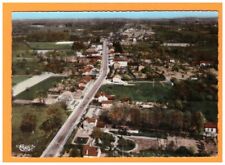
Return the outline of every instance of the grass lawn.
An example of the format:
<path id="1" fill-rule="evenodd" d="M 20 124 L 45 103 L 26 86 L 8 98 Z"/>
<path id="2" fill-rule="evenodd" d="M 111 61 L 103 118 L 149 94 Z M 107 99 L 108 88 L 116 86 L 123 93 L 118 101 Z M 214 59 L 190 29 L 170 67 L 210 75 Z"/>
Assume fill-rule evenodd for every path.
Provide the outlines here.
<path id="1" fill-rule="evenodd" d="M 37 58 L 33 58 L 33 60 L 29 60 L 23 61 L 21 59 L 19 60 L 15 58 L 13 60 L 12 70 L 13 68 L 13 74 L 16 75 L 23 75 L 27 74 L 25 75 L 32 74 L 39 74 L 44 71 L 45 71 L 45 65 L 43 63 L 39 62 L 39 61 Z"/>
<path id="2" fill-rule="evenodd" d="M 165 84 L 163 85 L 159 83 L 155 83 L 153 88 L 153 84 L 151 83 L 135 83 L 135 86 L 131 86 L 113 85 L 106 85 L 102 86 L 100 90 L 105 92 L 109 94 L 115 95 L 117 99 L 121 99 L 126 97 L 130 97 L 132 100 L 141 101 L 156 101 L 169 99 L 169 97 L 168 97 L 171 87 L 170 85 Z"/>
<path id="3" fill-rule="evenodd" d="M 31 48 L 31 49 L 38 50 L 48 50 L 61 49 L 59 50 L 66 49 L 71 49 L 72 45 L 70 44 L 62 44 L 56 45 L 55 42 L 29 42 L 29 44 Z"/>
<path id="4" fill-rule="evenodd" d="M 12 82 L 13 86 L 33 76 L 27 75 L 13 75 L 12 80 Z"/>
<path id="5" fill-rule="evenodd" d="M 51 77 L 47 79 L 32 87 L 21 93 L 14 98 L 17 99 L 26 99 L 30 100 L 35 98 L 38 97 L 37 95 L 39 91 L 46 93 L 47 95 L 47 90 L 62 79 L 62 77 Z"/>
<path id="6" fill-rule="evenodd" d="M 61 125 L 53 131 L 50 131 L 47 133 L 40 129 L 40 125 L 49 118 L 49 114 L 46 112 L 49 107 L 55 108 L 59 111 L 56 111 L 60 114 L 60 118 L 62 122 L 63 123 L 67 118 L 66 111 L 59 105 L 43 106 L 39 106 L 25 105 L 27 106 L 21 105 L 13 105 L 12 112 L 12 151 L 15 152 L 19 152 L 19 149 L 15 146 L 20 144 L 31 145 L 33 144 L 35 147 L 32 153 L 31 152 L 32 156 L 40 156 L 40 155 L 51 140 L 54 136 L 58 129 L 59 129 Z M 35 131 L 32 133 L 25 133 L 21 131 L 20 127 L 23 117 L 26 113 L 30 113 L 36 117 L 36 124 Z"/>

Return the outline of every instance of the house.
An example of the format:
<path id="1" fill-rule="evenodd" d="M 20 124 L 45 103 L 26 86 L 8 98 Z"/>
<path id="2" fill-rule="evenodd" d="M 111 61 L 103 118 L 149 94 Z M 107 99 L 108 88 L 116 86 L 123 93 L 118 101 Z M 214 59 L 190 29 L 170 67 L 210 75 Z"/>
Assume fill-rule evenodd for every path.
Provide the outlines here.
<path id="1" fill-rule="evenodd" d="M 88 131 L 93 130 L 93 129 L 97 124 L 97 119 L 95 118 L 91 118 L 87 117 L 85 121 L 83 122 L 83 126 L 84 130 Z"/>
<path id="2" fill-rule="evenodd" d="M 103 109 L 110 109 L 112 106 L 112 101 L 110 100 L 106 101 L 102 101 L 101 105 Z"/>
<path id="3" fill-rule="evenodd" d="M 97 52 L 95 47 L 90 47 L 92 48 L 88 48 L 86 51 L 87 54 L 93 54 L 97 53 Z"/>
<path id="4" fill-rule="evenodd" d="M 101 153 L 101 150 L 98 148 L 93 146 L 85 145 L 83 147 L 82 153 L 83 157 L 100 157 Z"/>
<path id="5" fill-rule="evenodd" d="M 169 62 L 171 63 L 175 63 L 175 60 L 174 59 L 170 59 Z"/>
<path id="6" fill-rule="evenodd" d="M 101 51 L 103 48 L 103 46 L 101 45 L 97 45 L 96 49 L 97 51 Z"/>
<path id="7" fill-rule="evenodd" d="M 217 124 L 216 123 L 208 122 L 204 124 L 204 134 L 202 134 L 206 137 L 217 137 Z"/>
<path id="8" fill-rule="evenodd" d="M 98 120 L 96 127 L 99 128 L 106 128 L 106 124 L 102 121 L 100 121 Z"/>
<path id="9" fill-rule="evenodd" d="M 121 68 L 126 67 L 127 67 L 128 61 L 128 59 L 124 58 L 114 58 L 113 62 L 114 64 L 117 63 L 117 64 L 120 68 L 123 67 Z"/>
<path id="10" fill-rule="evenodd" d="M 84 57 L 84 54 L 83 56 L 81 52 L 76 52 L 76 56 L 79 57 Z"/>
<path id="11" fill-rule="evenodd" d="M 53 50 L 36 50 L 37 54 L 40 55 L 45 55 L 46 53 L 53 52 Z"/>
<path id="12" fill-rule="evenodd" d="M 140 71 L 146 67 L 142 65 L 139 65 L 138 67 L 138 71 Z"/>
<path id="13" fill-rule="evenodd" d="M 208 61 L 200 61 L 200 65 L 199 63 L 200 67 L 210 67 L 211 65 L 212 64 Z"/>
<path id="14" fill-rule="evenodd" d="M 116 51 L 112 48 L 110 49 L 109 50 L 109 54 L 112 54 Z"/>
<path id="15" fill-rule="evenodd" d="M 103 92 L 98 92 L 95 97 L 96 101 L 97 99 L 99 103 L 103 102 L 104 101 L 113 100 L 114 98 L 114 96 L 113 95 L 109 95 Z"/>
<path id="16" fill-rule="evenodd" d="M 114 83 L 121 83 L 122 79 L 121 81 L 121 76 L 119 75 L 115 75 L 112 80 Z"/>
<path id="17" fill-rule="evenodd" d="M 86 66 L 85 66 L 82 72 L 83 72 L 82 75 L 90 75 L 93 68 L 93 66 L 92 65 L 88 65 Z"/>
<path id="18" fill-rule="evenodd" d="M 78 86 L 80 89 L 84 89 L 85 88 L 87 83 L 92 79 L 91 76 L 85 76 L 79 81 Z"/>
<path id="19" fill-rule="evenodd" d="M 66 62 L 70 62 L 73 63 L 77 62 L 77 57 L 75 56 L 68 56 L 64 58 L 65 63 Z"/>
<path id="20" fill-rule="evenodd" d="M 192 45 L 189 43 L 163 43 L 162 46 L 171 47 L 188 47 Z"/>
<path id="21" fill-rule="evenodd" d="M 73 96 L 72 92 L 68 91 L 63 92 L 58 98 L 57 97 L 58 101 L 63 102 L 67 104 L 68 104 L 74 99 Z"/>
<path id="22" fill-rule="evenodd" d="M 100 101 L 100 103 L 104 101 L 108 101 L 108 99 L 105 95 L 100 95 L 97 99 L 99 103 Z"/>

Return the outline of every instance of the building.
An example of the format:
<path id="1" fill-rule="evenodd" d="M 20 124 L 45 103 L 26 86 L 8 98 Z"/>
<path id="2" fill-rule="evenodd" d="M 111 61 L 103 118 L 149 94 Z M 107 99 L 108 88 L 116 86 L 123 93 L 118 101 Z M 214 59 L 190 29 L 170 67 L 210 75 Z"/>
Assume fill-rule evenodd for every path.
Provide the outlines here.
<path id="1" fill-rule="evenodd" d="M 103 109 L 110 109 L 112 106 L 112 101 L 110 100 L 106 101 L 102 101 L 101 105 Z"/>
<path id="2" fill-rule="evenodd" d="M 217 124 L 216 123 L 208 122 L 204 124 L 204 134 L 203 135 L 207 137 L 217 137 Z"/>
<path id="3" fill-rule="evenodd" d="M 125 58 L 114 58 L 113 62 L 115 66 L 116 63 L 119 67 L 120 68 L 127 67 L 128 63 L 128 60 Z"/>
<path id="4" fill-rule="evenodd" d="M 188 47 L 192 45 L 189 43 L 163 43 L 162 46 L 171 47 Z"/>
<path id="5" fill-rule="evenodd" d="M 104 101 L 108 101 L 108 99 L 105 95 L 100 95 L 97 99 L 99 103 L 100 101 L 100 103 Z"/>
<path id="6" fill-rule="evenodd" d="M 99 148 L 87 145 L 84 145 L 83 148 L 82 153 L 84 158 L 85 157 L 100 157 L 101 153 L 101 150 Z"/>
<path id="7" fill-rule="evenodd" d="M 114 83 L 121 83 L 122 82 L 121 77 L 120 75 L 115 75 L 112 80 Z"/>
<path id="8" fill-rule="evenodd" d="M 93 118 L 89 118 L 89 117 L 83 122 L 83 126 L 84 130 L 89 131 L 93 132 L 92 131 L 93 129 L 97 124 L 97 119 Z"/>
<path id="9" fill-rule="evenodd" d="M 212 64 L 208 61 L 200 61 L 200 67 L 210 67 L 211 65 Z"/>

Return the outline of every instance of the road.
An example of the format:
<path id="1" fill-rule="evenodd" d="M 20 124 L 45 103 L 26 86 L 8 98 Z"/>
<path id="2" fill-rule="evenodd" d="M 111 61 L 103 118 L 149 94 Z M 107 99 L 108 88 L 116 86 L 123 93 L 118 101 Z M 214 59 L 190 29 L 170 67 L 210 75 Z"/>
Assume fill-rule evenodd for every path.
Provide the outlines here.
<path id="1" fill-rule="evenodd" d="M 62 151 L 65 144 L 75 128 L 80 121 L 81 118 L 89 104 L 101 86 L 103 81 L 105 80 L 107 75 L 108 69 L 108 50 L 107 43 L 106 39 L 103 43 L 103 49 L 102 62 L 99 76 L 96 81 L 95 81 L 93 86 L 84 96 L 82 100 L 79 104 L 73 111 L 71 114 L 57 133 L 56 135 L 44 151 L 41 156 L 42 157 L 55 157 L 59 156 L 61 151 Z"/>

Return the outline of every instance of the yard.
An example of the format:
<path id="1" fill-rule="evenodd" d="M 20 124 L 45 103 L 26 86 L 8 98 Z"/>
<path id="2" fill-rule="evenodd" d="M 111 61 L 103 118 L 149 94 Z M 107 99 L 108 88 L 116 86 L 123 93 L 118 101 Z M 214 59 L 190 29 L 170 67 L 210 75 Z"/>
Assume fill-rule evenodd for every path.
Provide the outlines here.
<path id="1" fill-rule="evenodd" d="M 27 152 L 27 154 L 32 154 L 32 156 L 40 156 L 40 155 L 43 151 L 47 145 L 54 136 L 57 131 L 60 127 L 61 125 L 66 119 L 68 117 L 65 110 L 62 106 L 58 105 L 46 106 L 36 106 L 26 105 L 28 106 L 13 105 L 12 112 L 12 151 L 17 153 L 17 152 L 21 153 L 18 148 L 18 145 L 22 144 L 27 145 L 34 145 L 35 147 L 33 151 L 34 152 Z M 49 114 L 50 110 L 48 109 L 53 109 L 51 112 L 54 110 L 61 121 L 61 124 L 59 124 L 56 129 L 56 127 L 50 131 L 47 132 L 42 130 L 40 127 L 44 121 L 45 122 L 48 119 L 53 115 L 53 113 Z M 35 118 L 35 128 L 33 132 L 23 132 L 21 129 L 21 124 L 23 120 L 25 114 L 32 114 Z"/>
<path id="2" fill-rule="evenodd" d="M 106 85 L 102 86 L 100 90 L 112 95 L 115 95 L 117 99 L 121 99 L 129 97 L 130 98 L 133 100 L 140 101 L 158 101 L 165 100 L 169 99 L 169 94 L 171 87 L 169 84 L 154 83 L 154 86 L 153 83 L 135 83 L 135 85 L 133 86 L 112 85 Z"/>
<path id="3" fill-rule="evenodd" d="M 31 100 L 37 97 L 39 97 L 40 93 L 43 95 L 47 94 L 47 90 L 51 87 L 55 85 L 56 83 L 61 81 L 62 77 L 53 77 L 49 78 L 30 88 L 16 96 L 15 99 L 26 99 Z"/>

